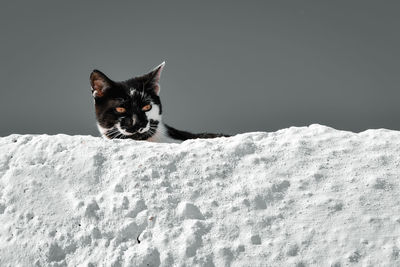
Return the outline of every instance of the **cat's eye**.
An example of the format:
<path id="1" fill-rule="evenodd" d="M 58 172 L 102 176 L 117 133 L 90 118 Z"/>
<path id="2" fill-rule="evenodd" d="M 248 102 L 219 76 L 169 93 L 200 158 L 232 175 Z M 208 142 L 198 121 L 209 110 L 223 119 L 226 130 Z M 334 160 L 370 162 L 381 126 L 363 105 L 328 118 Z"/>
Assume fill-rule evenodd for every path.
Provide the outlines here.
<path id="1" fill-rule="evenodd" d="M 126 109 L 122 107 L 116 107 L 115 110 L 116 112 L 121 113 L 125 113 L 126 111 Z"/>
<path id="2" fill-rule="evenodd" d="M 152 106 L 149 104 L 147 105 L 146 105 L 142 107 L 142 111 L 148 112 L 147 111 L 151 110 Z"/>

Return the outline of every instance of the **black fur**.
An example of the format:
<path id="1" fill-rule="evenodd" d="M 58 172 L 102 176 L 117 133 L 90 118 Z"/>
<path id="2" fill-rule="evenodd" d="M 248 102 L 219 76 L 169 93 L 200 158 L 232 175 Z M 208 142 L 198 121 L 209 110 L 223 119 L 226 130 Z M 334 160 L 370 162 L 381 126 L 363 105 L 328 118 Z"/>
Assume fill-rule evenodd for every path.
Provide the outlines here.
<path id="1" fill-rule="evenodd" d="M 159 128 L 161 122 L 162 107 L 159 95 L 160 86 L 159 85 L 160 74 L 164 65 L 163 64 L 152 71 L 145 75 L 120 82 L 116 82 L 108 78 L 105 74 L 98 70 L 93 70 L 90 76 L 90 80 L 95 103 L 95 108 L 97 121 L 104 136 L 111 139 L 127 139 L 157 141 L 152 139 L 156 134 L 160 136 Z M 205 138 L 228 137 L 228 135 L 207 133 L 194 134 L 189 132 L 178 130 L 168 125 L 164 124 L 165 131 L 164 135 L 175 140 L 183 141 L 188 139 Z M 149 111 L 143 111 L 143 107 L 150 104 L 154 108 L 158 108 L 158 114 Z M 125 110 L 123 113 L 117 112 L 121 107 Z"/>
<path id="2" fill-rule="evenodd" d="M 202 138 L 206 139 L 208 138 L 227 137 L 229 137 L 229 135 L 222 134 L 204 133 L 195 134 L 185 131 L 178 130 L 166 124 L 164 124 L 168 131 L 168 134 L 171 138 L 184 141 L 184 140 Z"/>

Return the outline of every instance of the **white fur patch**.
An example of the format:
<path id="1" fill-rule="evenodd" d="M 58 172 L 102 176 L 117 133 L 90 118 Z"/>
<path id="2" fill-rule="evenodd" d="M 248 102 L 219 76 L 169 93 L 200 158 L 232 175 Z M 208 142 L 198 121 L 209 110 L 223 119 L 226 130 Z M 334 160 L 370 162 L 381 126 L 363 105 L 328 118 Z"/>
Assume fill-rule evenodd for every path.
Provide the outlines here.
<path id="1" fill-rule="evenodd" d="M 134 113 L 131 118 L 132 120 L 132 125 L 134 125 L 136 123 L 137 117 Z"/>
<path id="2" fill-rule="evenodd" d="M 105 137 L 105 135 L 107 132 L 108 131 L 112 129 L 110 128 L 105 128 L 99 125 L 99 123 L 97 123 L 97 127 L 102 136 Z"/>
<path id="3" fill-rule="evenodd" d="M 163 123 L 160 122 L 158 126 L 155 134 L 146 141 L 148 141 L 152 142 L 169 143 L 182 143 L 183 141 L 181 140 L 173 139 L 167 136 L 167 130 Z"/>
<path id="4" fill-rule="evenodd" d="M 146 115 L 149 121 L 150 121 L 150 119 L 158 121 L 161 121 L 162 117 L 160 113 L 160 109 L 159 106 L 152 103 L 151 102 L 152 107 L 150 111 L 146 112 Z"/>
<path id="5" fill-rule="evenodd" d="M 141 130 L 139 130 L 139 133 L 143 133 L 149 131 L 150 129 L 150 120 L 158 121 L 161 123 L 162 116 L 159 113 L 160 110 L 158 105 L 151 103 L 152 105 L 152 107 L 150 111 L 146 112 L 146 114 L 148 121 L 147 125 Z"/>

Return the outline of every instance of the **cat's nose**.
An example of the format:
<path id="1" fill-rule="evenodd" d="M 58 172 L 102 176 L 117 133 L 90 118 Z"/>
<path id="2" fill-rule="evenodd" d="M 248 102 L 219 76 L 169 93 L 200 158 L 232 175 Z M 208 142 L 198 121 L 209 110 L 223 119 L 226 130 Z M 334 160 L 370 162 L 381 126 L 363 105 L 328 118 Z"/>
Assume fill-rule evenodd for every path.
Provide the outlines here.
<path id="1" fill-rule="evenodd" d="M 132 126 L 134 123 L 133 119 L 129 117 L 123 117 L 121 120 L 120 124 L 122 128 L 132 127 Z"/>

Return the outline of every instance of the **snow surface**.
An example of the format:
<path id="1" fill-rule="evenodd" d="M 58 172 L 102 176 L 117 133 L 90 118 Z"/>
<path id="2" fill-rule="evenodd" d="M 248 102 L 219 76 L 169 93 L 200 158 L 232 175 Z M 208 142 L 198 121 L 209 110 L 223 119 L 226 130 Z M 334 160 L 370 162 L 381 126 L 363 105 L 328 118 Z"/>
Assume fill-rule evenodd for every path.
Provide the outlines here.
<path id="1" fill-rule="evenodd" d="M 181 144 L 162 144 L 124 140 L 108 140 L 87 136 L 12 135 L 0 139 L 0 266 L 262 266 L 400 266 L 400 260 L 400 132 L 385 130 L 369 130 L 358 134 L 336 130 L 319 125 L 309 127 L 291 128 L 272 133 L 260 132 L 243 134 L 228 138 L 186 141 Z"/>

